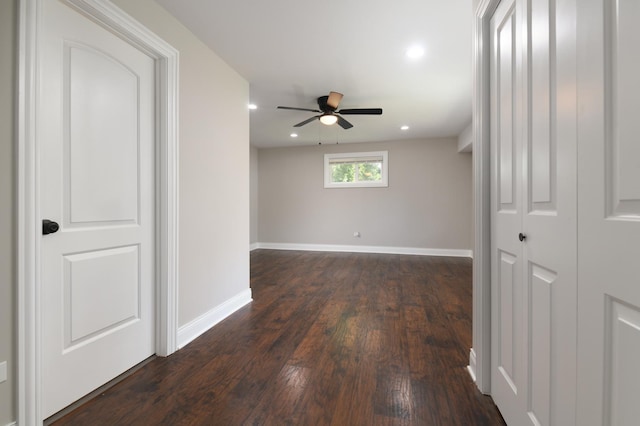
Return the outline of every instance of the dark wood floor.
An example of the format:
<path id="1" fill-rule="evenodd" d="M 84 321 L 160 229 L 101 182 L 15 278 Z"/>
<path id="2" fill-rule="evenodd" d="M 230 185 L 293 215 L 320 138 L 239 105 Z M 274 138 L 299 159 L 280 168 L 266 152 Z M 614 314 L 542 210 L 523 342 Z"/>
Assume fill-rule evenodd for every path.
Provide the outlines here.
<path id="1" fill-rule="evenodd" d="M 492 399 L 479 393 L 466 370 L 471 339 L 471 260 L 463 258 L 257 250 L 251 253 L 251 283 L 254 301 L 172 356 L 153 360 L 129 377 L 58 421 L 54 425 L 429 425 L 500 425 L 504 423 Z"/>

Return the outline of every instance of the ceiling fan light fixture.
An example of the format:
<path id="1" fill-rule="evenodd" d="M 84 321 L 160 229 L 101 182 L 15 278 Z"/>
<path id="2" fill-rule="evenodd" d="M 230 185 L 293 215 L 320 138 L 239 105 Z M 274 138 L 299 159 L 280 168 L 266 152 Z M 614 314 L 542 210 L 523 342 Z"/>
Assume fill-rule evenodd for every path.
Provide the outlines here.
<path id="1" fill-rule="evenodd" d="M 336 116 L 332 114 L 324 114 L 320 116 L 320 122 L 326 125 L 331 125 L 335 124 L 338 120 L 337 116 Z"/>

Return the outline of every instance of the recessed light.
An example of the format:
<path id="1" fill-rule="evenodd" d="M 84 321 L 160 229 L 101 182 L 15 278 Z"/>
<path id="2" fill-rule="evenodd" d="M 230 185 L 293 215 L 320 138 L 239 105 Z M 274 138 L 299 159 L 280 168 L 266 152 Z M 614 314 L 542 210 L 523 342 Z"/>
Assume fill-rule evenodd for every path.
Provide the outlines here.
<path id="1" fill-rule="evenodd" d="M 299 137 L 298 136 L 298 134 L 294 133 L 290 134 L 290 137 L 295 138 Z"/>
<path id="2" fill-rule="evenodd" d="M 421 57 L 425 54 L 424 50 L 425 49 L 420 46 L 416 45 L 407 49 L 406 53 L 407 57 L 411 58 L 412 59 L 416 59 Z"/>
<path id="3" fill-rule="evenodd" d="M 249 104 L 248 107 L 250 110 L 255 110 L 257 109 L 257 105 L 255 104 Z"/>
<path id="4" fill-rule="evenodd" d="M 400 129 L 404 131 L 408 130 L 409 128 L 410 127 L 406 125 L 402 125 Z"/>

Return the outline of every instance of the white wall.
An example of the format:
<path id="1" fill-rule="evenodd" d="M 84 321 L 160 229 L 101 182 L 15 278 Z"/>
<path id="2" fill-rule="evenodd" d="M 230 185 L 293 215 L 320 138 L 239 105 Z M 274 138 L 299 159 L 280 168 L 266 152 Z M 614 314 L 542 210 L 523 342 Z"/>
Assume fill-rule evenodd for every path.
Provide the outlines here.
<path id="1" fill-rule="evenodd" d="M 189 31 L 153 0 L 114 0 L 116 4 L 180 51 L 180 125 L 179 141 L 180 145 L 179 266 L 179 325 L 184 326 L 231 298 L 249 289 L 249 256 L 247 244 L 249 240 L 249 115 L 247 107 L 249 99 L 249 84 Z"/>
<path id="2" fill-rule="evenodd" d="M 17 27 L 16 22 L 17 0 L 2 0 L 0 4 L 0 362 L 6 361 L 8 366 L 8 380 L 0 384 L 0 425 L 5 425 L 15 420 L 15 364 L 14 360 L 16 347 L 15 334 L 15 263 L 15 235 L 14 231 L 16 224 L 15 210 L 14 177 L 14 132 L 15 114 L 14 105 L 15 99 L 16 33 Z"/>
<path id="3" fill-rule="evenodd" d="M 348 245 L 466 250 L 472 250 L 472 201 L 471 154 L 457 153 L 457 139 L 424 140 L 264 149 L 259 149 L 258 238 L 260 243 Z M 389 150 L 389 188 L 323 189 L 323 159 L 325 153 L 340 152 L 375 151 Z M 362 233 L 360 238 L 353 238 L 354 231 Z"/>

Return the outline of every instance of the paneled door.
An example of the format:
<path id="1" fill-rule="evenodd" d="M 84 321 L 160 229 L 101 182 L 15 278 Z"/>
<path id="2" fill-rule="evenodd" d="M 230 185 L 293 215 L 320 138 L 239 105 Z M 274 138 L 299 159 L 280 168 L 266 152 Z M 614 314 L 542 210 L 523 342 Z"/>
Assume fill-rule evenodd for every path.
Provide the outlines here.
<path id="1" fill-rule="evenodd" d="M 579 44 L 578 71 L 580 108 L 579 125 L 579 217 L 578 360 L 578 425 L 638 425 L 640 421 L 640 115 L 640 3 L 636 0 L 579 0 Z"/>
<path id="2" fill-rule="evenodd" d="M 492 395 L 509 425 L 575 425 L 577 240 L 576 205 L 576 35 L 575 28 L 576 12 L 574 0 L 505 0 L 500 3 L 491 21 L 491 57 L 492 243 Z"/>
<path id="3" fill-rule="evenodd" d="M 523 172 L 522 118 L 522 109 L 520 88 L 522 44 L 518 20 L 522 18 L 517 14 L 518 0 L 502 0 L 491 19 L 491 172 L 491 215 L 492 235 L 491 242 L 492 270 L 492 357 L 491 394 L 506 421 L 510 424 L 525 424 L 525 401 L 521 396 L 526 385 L 525 351 L 527 346 L 525 332 L 526 309 L 522 269 L 524 245 L 517 237 L 523 230 L 523 200 L 521 176 Z"/>
<path id="4" fill-rule="evenodd" d="M 155 120 L 154 93 L 155 87 L 154 60 L 137 48 L 58 0 L 42 1 L 38 49 L 37 142 L 39 146 L 39 204 L 42 219 L 56 222 L 58 226 L 44 226 L 41 242 L 41 319 L 42 416 L 46 418 L 117 376 L 154 353 L 154 126 Z"/>

